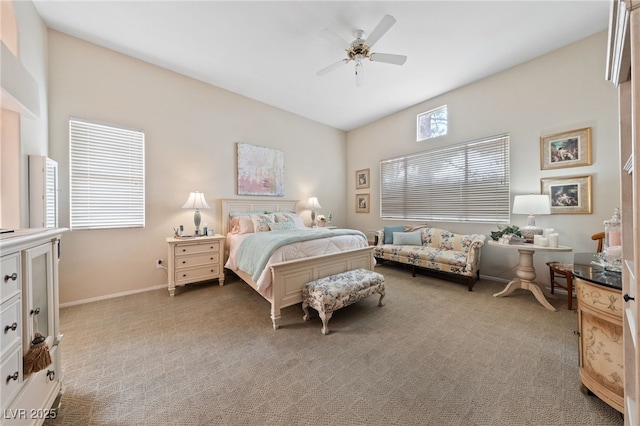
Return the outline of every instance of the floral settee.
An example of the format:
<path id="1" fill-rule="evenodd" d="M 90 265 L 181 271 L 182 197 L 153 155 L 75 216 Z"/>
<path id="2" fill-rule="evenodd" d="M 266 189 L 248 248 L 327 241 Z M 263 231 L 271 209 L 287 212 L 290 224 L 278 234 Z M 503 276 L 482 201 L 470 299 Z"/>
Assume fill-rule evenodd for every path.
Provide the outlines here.
<path id="1" fill-rule="evenodd" d="M 459 234 L 443 229 L 426 226 L 411 227 L 405 226 L 395 226 L 376 231 L 376 246 L 374 250 L 374 255 L 377 259 L 398 262 L 412 266 L 412 272 L 415 277 L 415 268 L 419 267 L 449 274 L 453 277 L 467 278 L 468 291 L 472 291 L 475 279 L 479 279 L 479 265 L 481 248 L 486 240 L 486 236 L 479 234 Z"/>

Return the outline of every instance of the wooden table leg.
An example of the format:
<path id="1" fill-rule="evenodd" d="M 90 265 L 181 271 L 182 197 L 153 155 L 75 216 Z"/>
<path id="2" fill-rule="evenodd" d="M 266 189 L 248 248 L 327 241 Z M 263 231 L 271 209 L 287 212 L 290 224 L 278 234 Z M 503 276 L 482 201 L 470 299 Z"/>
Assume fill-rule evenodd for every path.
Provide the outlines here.
<path id="1" fill-rule="evenodd" d="M 516 276 L 519 278 L 515 278 L 508 283 L 504 290 L 495 294 L 494 297 L 503 297 L 507 296 L 517 289 L 523 289 L 532 292 L 536 299 L 547 309 L 551 311 L 557 311 L 546 299 L 540 286 L 533 281 L 536 276 L 535 269 L 533 265 L 533 258 L 534 250 L 524 249 L 518 249 L 520 256 L 519 263 L 516 272 Z"/>

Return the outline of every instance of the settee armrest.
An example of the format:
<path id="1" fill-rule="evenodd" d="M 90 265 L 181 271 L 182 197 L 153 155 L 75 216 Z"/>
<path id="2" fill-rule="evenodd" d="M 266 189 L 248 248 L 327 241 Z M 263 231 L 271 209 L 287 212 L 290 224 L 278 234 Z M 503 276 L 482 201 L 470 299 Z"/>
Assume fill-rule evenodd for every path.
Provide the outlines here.
<path id="1" fill-rule="evenodd" d="M 469 247 L 467 255 L 467 265 L 470 265 L 472 269 L 471 272 L 476 272 L 479 268 L 481 249 L 484 244 L 486 240 L 486 236 L 478 234 L 479 235 L 475 235 Z"/>
<path id="2" fill-rule="evenodd" d="M 384 244 L 384 229 L 380 229 L 380 230 L 375 231 L 374 236 L 374 245 L 376 246 L 380 246 Z"/>

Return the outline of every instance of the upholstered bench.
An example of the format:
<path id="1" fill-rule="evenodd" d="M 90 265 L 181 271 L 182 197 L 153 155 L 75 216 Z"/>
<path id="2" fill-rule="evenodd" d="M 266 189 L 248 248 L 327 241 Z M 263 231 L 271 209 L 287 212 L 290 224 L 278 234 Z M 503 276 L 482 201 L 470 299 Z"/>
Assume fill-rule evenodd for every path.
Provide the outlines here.
<path id="1" fill-rule="evenodd" d="M 308 305 L 318 311 L 323 324 L 322 333 L 328 334 L 328 323 L 334 311 L 357 302 L 370 295 L 380 293 L 379 306 L 384 306 L 382 301 L 385 295 L 384 276 L 378 273 L 364 269 L 357 269 L 315 280 L 307 283 L 302 287 L 302 308 L 304 312 L 303 320 L 309 320 Z"/>

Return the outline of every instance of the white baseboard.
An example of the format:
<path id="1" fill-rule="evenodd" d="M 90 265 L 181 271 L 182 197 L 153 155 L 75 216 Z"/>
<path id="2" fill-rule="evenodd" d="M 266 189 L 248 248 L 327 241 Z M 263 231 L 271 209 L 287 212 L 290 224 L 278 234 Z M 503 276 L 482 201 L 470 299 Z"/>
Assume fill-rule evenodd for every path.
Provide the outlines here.
<path id="1" fill-rule="evenodd" d="M 169 284 L 163 284 L 161 285 L 134 290 L 113 294 L 98 297 L 65 303 L 61 303 L 59 306 L 62 308 L 82 304 L 103 300 L 134 294 L 144 292 L 160 289 L 164 288 L 165 290 Z"/>

